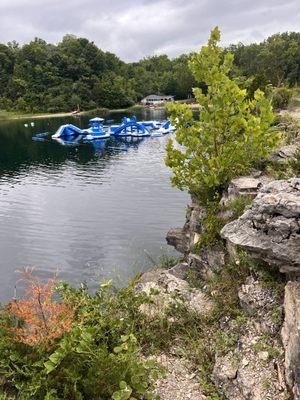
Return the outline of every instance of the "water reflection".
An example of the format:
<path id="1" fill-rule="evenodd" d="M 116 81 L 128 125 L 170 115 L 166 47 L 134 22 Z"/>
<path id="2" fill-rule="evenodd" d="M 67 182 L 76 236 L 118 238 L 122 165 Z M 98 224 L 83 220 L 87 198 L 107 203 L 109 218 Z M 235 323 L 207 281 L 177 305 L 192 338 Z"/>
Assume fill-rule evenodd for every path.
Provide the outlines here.
<path id="1" fill-rule="evenodd" d="M 86 280 L 94 288 L 100 280 L 112 278 L 123 285 L 138 272 L 149 266 L 149 259 L 145 255 L 145 249 L 155 258 L 162 252 L 172 252 L 165 244 L 164 238 L 169 226 L 182 226 L 187 195 L 169 187 L 169 172 L 164 165 L 166 137 L 156 138 L 120 138 L 116 140 L 99 141 L 74 147 L 62 146 L 54 141 L 34 142 L 31 137 L 40 132 L 55 132 L 60 125 L 73 121 L 70 119 L 35 120 L 35 127 L 24 127 L 24 121 L 0 122 L 0 273 L 1 281 L 0 302 L 12 296 L 17 275 L 13 272 L 20 267 L 36 265 L 42 277 L 49 277 L 58 267 L 61 278 L 76 283 Z M 86 126 L 89 116 L 77 120 L 75 125 Z M 145 119 L 158 118 L 164 115 L 143 115 L 138 117 Z M 110 116 L 117 122 L 121 121 L 122 114 Z"/>

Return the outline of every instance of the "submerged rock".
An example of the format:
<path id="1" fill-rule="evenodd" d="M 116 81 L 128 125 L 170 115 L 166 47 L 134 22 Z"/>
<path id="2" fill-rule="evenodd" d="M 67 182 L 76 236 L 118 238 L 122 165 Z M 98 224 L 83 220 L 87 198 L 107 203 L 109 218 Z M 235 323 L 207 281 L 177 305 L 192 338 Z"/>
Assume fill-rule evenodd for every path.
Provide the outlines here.
<path id="1" fill-rule="evenodd" d="M 257 258 L 265 261 L 270 264 L 279 267 L 281 272 L 300 272 L 300 178 L 295 178 L 285 181 L 274 181 L 262 187 L 252 204 L 239 219 L 228 224 L 221 230 L 221 237 L 233 245 L 238 246 L 249 253 L 253 258 Z"/>

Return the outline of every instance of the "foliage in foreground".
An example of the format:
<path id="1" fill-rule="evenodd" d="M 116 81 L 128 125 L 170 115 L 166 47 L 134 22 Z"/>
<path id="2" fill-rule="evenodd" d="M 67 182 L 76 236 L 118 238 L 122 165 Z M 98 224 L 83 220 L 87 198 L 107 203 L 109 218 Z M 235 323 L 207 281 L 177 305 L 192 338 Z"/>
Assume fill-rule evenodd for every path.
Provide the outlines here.
<path id="1" fill-rule="evenodd" d="M 199 121 L 195 120 L 191 110 L 185 105 L 170 105 L 169 110 L 177 127 L 175 138 L 179 147 L 170 140 L 167 146 L 167 154 L 166 163 L 173 171 L 172 183 L 181 189 L 187 188 L 192 195 L 212 201 L 222 190 L 231 179 L 249 171 L 253 162 L 258 159 L 266 157 L 279 141 L 279 134 L 269 130 L 273 117 L 270 101 L 265 98 L 263 92 L 257 89 L 252 100 L 247 98 L 247 90 L 240 89 L 236 82 L 229 78 L 233 63 L 233 54 L 227 53 L 223 58 L 221 49 L 218 45 L 220 38 L 220 31 L 216 27 L 212 32 L 207 46 L 202 47 L 200 53 L 192 57 L 190 67 L 198 83 L 205 84 L 207 88 L 206 94 L 199 88 L 194 89 L 194 93 L 200 108 Z"/>
<path id="2" fill-rule="evenodd" d="M 61 303 L 52 300 L 55 290 L 56 282 L 54 278 L 47 281 L 45 285 L 41 285 L 40 281 L 33 273 L 32 269 L 26 268 L 23 273 L 23 279 L 26 284 L 26 298 L 10 302 L 7 306 L 4 315 L 8 316 L 11 320 L 15 322 L 15 327 L 11 327 L 11 331 L 14 335 L 15 341 L 30 346 L 40 346 L 50 349 L 53 342 L 58 338 L 71 329 L 71 325 L 75 309 L 70 307 L 65 303 Z"/>
<path id="3" fill-rule="evenodd" d="M 51 342 L 51 348 L 41 345 L 32 345 L 18 342 L 11 328 L 16 321 L 6 313 L 0 315 L 0 390 L 5 398 L 28 399 L 109 399 L 118 400 L 151 399 L 152 383 L 164 373 L 154 361 L 140 361 L 152 359 L 147 356 L 171 350 L 189 362 L 191 367 L 198 375 L 202 392 L 211 400 L 223 399 L 222 394 L 217 393 L 211 378 L 216 353 L 225 354 L 234 349 L 247 320 L 240 307 L 238 295 L 238 288 L 250 274 L 279 290 L 280 297 L 283 289 L 280 278 L 264 267 L 254 263 L 242 254 L 239 262 L 235 264 L 228 263 L 205 280 L 191 270 L 188 279 L 192 286 L 201 287 L 214 304 L 213 310 L 207 315 L 199 314 L 187 306 L 180 297 L 174 296 L 169 308 L 163 314 L 157 313 L 146 315 L 140 306 L 145 303 L 152 303 L 159 294 L 154 292 L 149 295 L 137 295 L 132 285 L 114 295 L 108 284 L 104 284 L 99 291 L 92 295 L 88 293 L 86 286 L 75 289 L 64 283 L 57 286 L 56 291 L 60 297 L 62 305 L 74 310 L 72 328 Z M 224 330 L 224 321 L 231 321 L 229 330 Z"/>
<path id="4" fill-rule="evenodd" d="M 128 317 L 125 311 L 123 319 L 115 305 L 120 295 L 115 298 L 107 285 L 103 285 L 95 295 L 89 295 L 84 284 L 77 290 L 63 283 L 56 290 L 62 301 L 58 304 L 52 298 L 52 281 L 49 286 L 40 286 L 47 296 L 33 297 L 14 302 L 15 306 L 21 305 L 18 316 L 9 304 L 0 315 L 0 371 L 2 391 L 7 395 L 22 399 L 108 399 L 119 400 L 150 399 L 154 397 L 151 393 L 152 388 L 150 381 L 155 380 L 162 372 L 153 361 L 141 361 L 141 347 L 132 331 L 132 316 Z M 74 311 L 71 325 L 66 329 L 53 331 L 56 322 L 47 311 L 52 307 L 60 307 L 60 317 L 64 309 Z M 26 302 L 31 305 L 33 309 L 23 308 Z M 49 330 L 49 336 L 45 330 L 45 319 Z M 133 298 L 137 307 L 139 303 L 139 298 Z M 71 315 L 68 310 L 65 317 L 69 320 Z M 19 328 L 22 331 L 21 341 Z M 15 326 L 20 326 L 16 331 Z"/>

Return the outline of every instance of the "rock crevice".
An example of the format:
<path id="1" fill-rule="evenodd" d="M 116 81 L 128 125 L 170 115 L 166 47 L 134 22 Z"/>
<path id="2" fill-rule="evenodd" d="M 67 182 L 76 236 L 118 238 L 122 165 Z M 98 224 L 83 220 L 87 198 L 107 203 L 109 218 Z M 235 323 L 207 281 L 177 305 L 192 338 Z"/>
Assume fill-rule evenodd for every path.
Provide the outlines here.
<path id="1" fill-rule="evenodd" d="M 260 259 L 279 268 L 281 272 L 288 273 L 300 273 L 300 178 L 296 178 L 285 181 L 274 181 L 269 183 L 262 187 L 252 204 L 239 219 L 228 224 L 221 230 L 221 237 L 231 244 L 237 246 L 246 251 L 254 258 Z"/>

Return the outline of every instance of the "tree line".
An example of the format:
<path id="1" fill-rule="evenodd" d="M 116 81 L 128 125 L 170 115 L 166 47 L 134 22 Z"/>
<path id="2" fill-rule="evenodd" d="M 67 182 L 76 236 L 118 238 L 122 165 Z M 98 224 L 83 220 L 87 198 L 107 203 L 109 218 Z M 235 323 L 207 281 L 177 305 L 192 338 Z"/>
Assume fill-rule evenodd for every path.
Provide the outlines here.
<path id="1" fill-rule="evenodd" d="M 66 35 L 59 44 L 54 45 L 38 38 L 20 47 L 15 41 L 6 44 L 0 44 L 0 109 L 27 112 L 46 112 L 69 111 L 77 108 L 90 109 L 99 107 L 114 108 L 121 108 L 133 105 L 150 93 L 173 94 L 177 100 L 188 98 L 192 93 L 192 88 L 198 86 L 189 67 L 189 61 L 194 53 L 187 54 L 171 59 L 166 55 L 148 57 L 133 63 L 125 63 L 112 53 L 102 51 L 92 42 L 84 38 L 78 38 L 72 35 Z M 222 51 L 224 55 L 229 51 L 234 54 L 234 64 L 233 75 L 246 82 L 250 93 L 259 88 L 264 89 L 268 86 L 296 86 L 300 79 L 300 33 L 291 32 L 273 35 L 261 43 L 248 45 L 239 44 L 230 46 Z"/>

